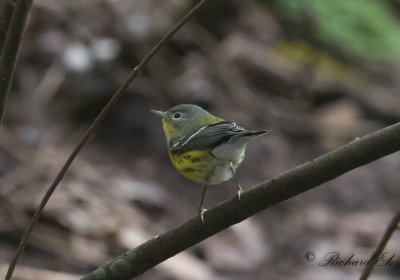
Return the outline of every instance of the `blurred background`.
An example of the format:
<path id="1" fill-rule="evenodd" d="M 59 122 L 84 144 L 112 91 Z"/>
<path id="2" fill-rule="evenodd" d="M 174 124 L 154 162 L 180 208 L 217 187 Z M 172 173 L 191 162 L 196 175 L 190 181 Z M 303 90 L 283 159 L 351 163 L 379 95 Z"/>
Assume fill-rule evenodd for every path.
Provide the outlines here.
<path id="1" fill-rule="evenodd" d="M 174 105 L 184 103 L 198 104 L 214 114 L 250 129 L 272 129 L 273 133 L 258 138 L 248 146 L 246 159 L 236 173 L 244 188 L 274 177 L 289 169 L 338 147 L 353 139 L 400 121 L 400 0 L 221 0 L 207 2 L 199 12 L 155 57 L 124 94 L 90 142 L 84 148 L 52 197 L 30 239 L 13 279 L 77 279 L 106 261 L 196 215 L 202 187 L 183 178 L 170 163 L 160 120 L 148 110 L 153 109 L 165 110 Z M 0 275 L 4 274 L 24 229 L 48 186 L 95 116 L 144 55 L 197 1 L 161 0 L 35 0 L 23 41 L 3 127 L 0 132 Z M 210 238 L 154 268 L 137 278 L 166 280 L 203 279 L 358 279 L 363 267 L 320 266 L 329 252 L 337 252 L 342 259 L 368 260 L 391 218 L 399 208 L 400 157 L 397 153 L 355 170 L 315 189 L 272 207 Z M 400 279 L 400 237 L 397 231 L 388 244 L 386 259 L 395 254 L 393 265 L 375 267 L 373 279 Z M 226 182 L 209 189 L 204 206 L 211 207 L 236 194 L 234 182 Z M 316 255 L 313 262 L 306 261 L 305 254 L 310 251 Z"/>

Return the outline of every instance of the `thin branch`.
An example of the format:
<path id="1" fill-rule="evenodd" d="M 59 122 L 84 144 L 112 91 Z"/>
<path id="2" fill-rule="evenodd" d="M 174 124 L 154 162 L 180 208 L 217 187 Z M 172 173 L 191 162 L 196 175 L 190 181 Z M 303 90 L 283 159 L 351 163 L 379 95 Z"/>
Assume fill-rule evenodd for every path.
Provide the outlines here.
<path id="1" fill-rule="evenodd" d="M 391 237 L 394 232 L 398 229 L 399 229 L 400 217 L 400 210 L 392 219 L 389 224 L 383 236 L 375 250 L 368 265 L 364 270 L 360 278 L 360 280 L 367 280 L 372 272 L 373 268 L 374 268 L 376 259 L 378 258 L 383 251 L 387 243 Z"/>
<path id="2" fill-rule="evenodd" d="M 13 10 L 15 3 L 5 0 L 7 1 L 0 1 L 0 55 L 1 55 L 3 48 L 8 28 L 12 18 Z"/>
<path id="3" fill-rule="evenodd" d="M 21 240 L 9 267 L 5 280 L 10 280 L 17 262 L 24 249 L 27 240 L 34 227 L 38 221 L 41 214 L 50 197 L 62 179 L 77 155 L 93 133 L 117 101 L 123 91 L 126 90 L 131 83 L 141 72 L 146 65 L 150 60 L 166 42 L 168 42 L 171 38 L 191 17 L 205 2 L 207 0 L 201 0 L 198 4 L 187 13 L 163 38 L 158 42 L 138 65 L 134 69 L 122 86 L 117 90 L 92 123 L 76 147 L 70 155 L 67 160 L 46 192 L 34 214 Z"/>
<path id="4" fill-rule="evenodd" d="M 260 211 L 320 185 L 356 168 L 376 160 L 384 156 L 400 150 L 400 123 L 393 125 L 370 134 L 362 138 L 357 139 L 338 149 L 301 165 L 272 180 L 261 182 L 242 194 L 240 200 L 236 197 L 222 203 L 206 212 L 204 216 L 205 224 L 198 217 L 194 218 L 180 225 L 161 235 L 156 237 L 129 251 L 85 276 L 80 280 L 121 280 L 130 279 L 144 272 L 150 268 L 228 227 L 240 222 Z"/>
<path id="5" fill-rule="evenodd" d="M 8 93 L 12 82 L 19 50 L 20 44 L 32 3 L 32 0 L 17 0 L 13 9 L 8 0 L 7 3 L 3 3 L 1 15 L 8 17 L 12 10 L 12 16 L 10 24 L 3 22 L 8 19 L 1 19 L 1 28 L 5 28 L 8 27 L 7 30 L 4 43 L 1 44 L 0 73 L 0 126 L 3 121 Z"/>

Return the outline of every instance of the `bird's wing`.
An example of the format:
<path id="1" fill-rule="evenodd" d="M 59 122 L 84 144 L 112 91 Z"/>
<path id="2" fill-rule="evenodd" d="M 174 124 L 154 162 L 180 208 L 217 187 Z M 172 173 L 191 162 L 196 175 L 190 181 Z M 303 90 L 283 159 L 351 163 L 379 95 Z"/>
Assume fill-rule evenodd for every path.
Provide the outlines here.
<path id="1" fill-rule="evenodd" d="M 239 126 L 232 122 L 225 121 L 221 121 L 203 127 L 194 133 L 180 140 L 172 141 L 170 149 L 172 154 L 180 154 L 184 153 L 188 151 L 202 149 L 213 148 L 227 141 L 232 137 L 239 134 L 247 132 L 245 129 Z"/>

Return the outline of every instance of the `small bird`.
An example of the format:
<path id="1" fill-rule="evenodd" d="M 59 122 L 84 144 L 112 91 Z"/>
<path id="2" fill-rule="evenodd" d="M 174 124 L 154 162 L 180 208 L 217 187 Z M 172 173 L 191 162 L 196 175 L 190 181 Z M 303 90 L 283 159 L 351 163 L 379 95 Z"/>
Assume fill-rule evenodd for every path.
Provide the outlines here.
<path id="1" fill-rule="evenodd" d="M 199 215 L 204 224 L 204 211 L 203 204 L 207 188 L 210 185 L 217 184 L 229 180 L 233 177 L 236 183 L 238 196 L 239 200 L 243 190 L 236 177 L 235 171 L 244 158 L 246 145 L 254 137 L 270 132 L 270 130 L 250 131 L 243 128 L 232 122 L 226 121 L 211 114 L 197 105 L 187 104 L 181 104 L 164 111 L 150 110 L 154 113 L 162 117 L 163 128 L 167 143 L 170 159 L 175 168 L 185 177 L 195 182 L 204 184 L 204 187 L 199 208 Z"/>

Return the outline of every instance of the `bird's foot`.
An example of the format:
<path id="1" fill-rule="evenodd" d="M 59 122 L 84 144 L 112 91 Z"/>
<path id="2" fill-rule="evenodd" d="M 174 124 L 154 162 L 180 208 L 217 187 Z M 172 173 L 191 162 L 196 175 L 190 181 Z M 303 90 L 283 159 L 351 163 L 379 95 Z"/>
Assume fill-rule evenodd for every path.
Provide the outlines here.
<path id="1" fill-rule="evenodd" d="M 241 186 L 239 184 L 237 190 L 238 197 L 239 201 L 241 198 L 241 194 L 244 192 Z"/>
<path id="2" fill-rule="evenodd" d="M 202 220 L 203 224 L 205 223 L 204 218 L 204 213 L 208 210 L 202 207 L 200 207 L 199 212 L 200 219 Z"/>

